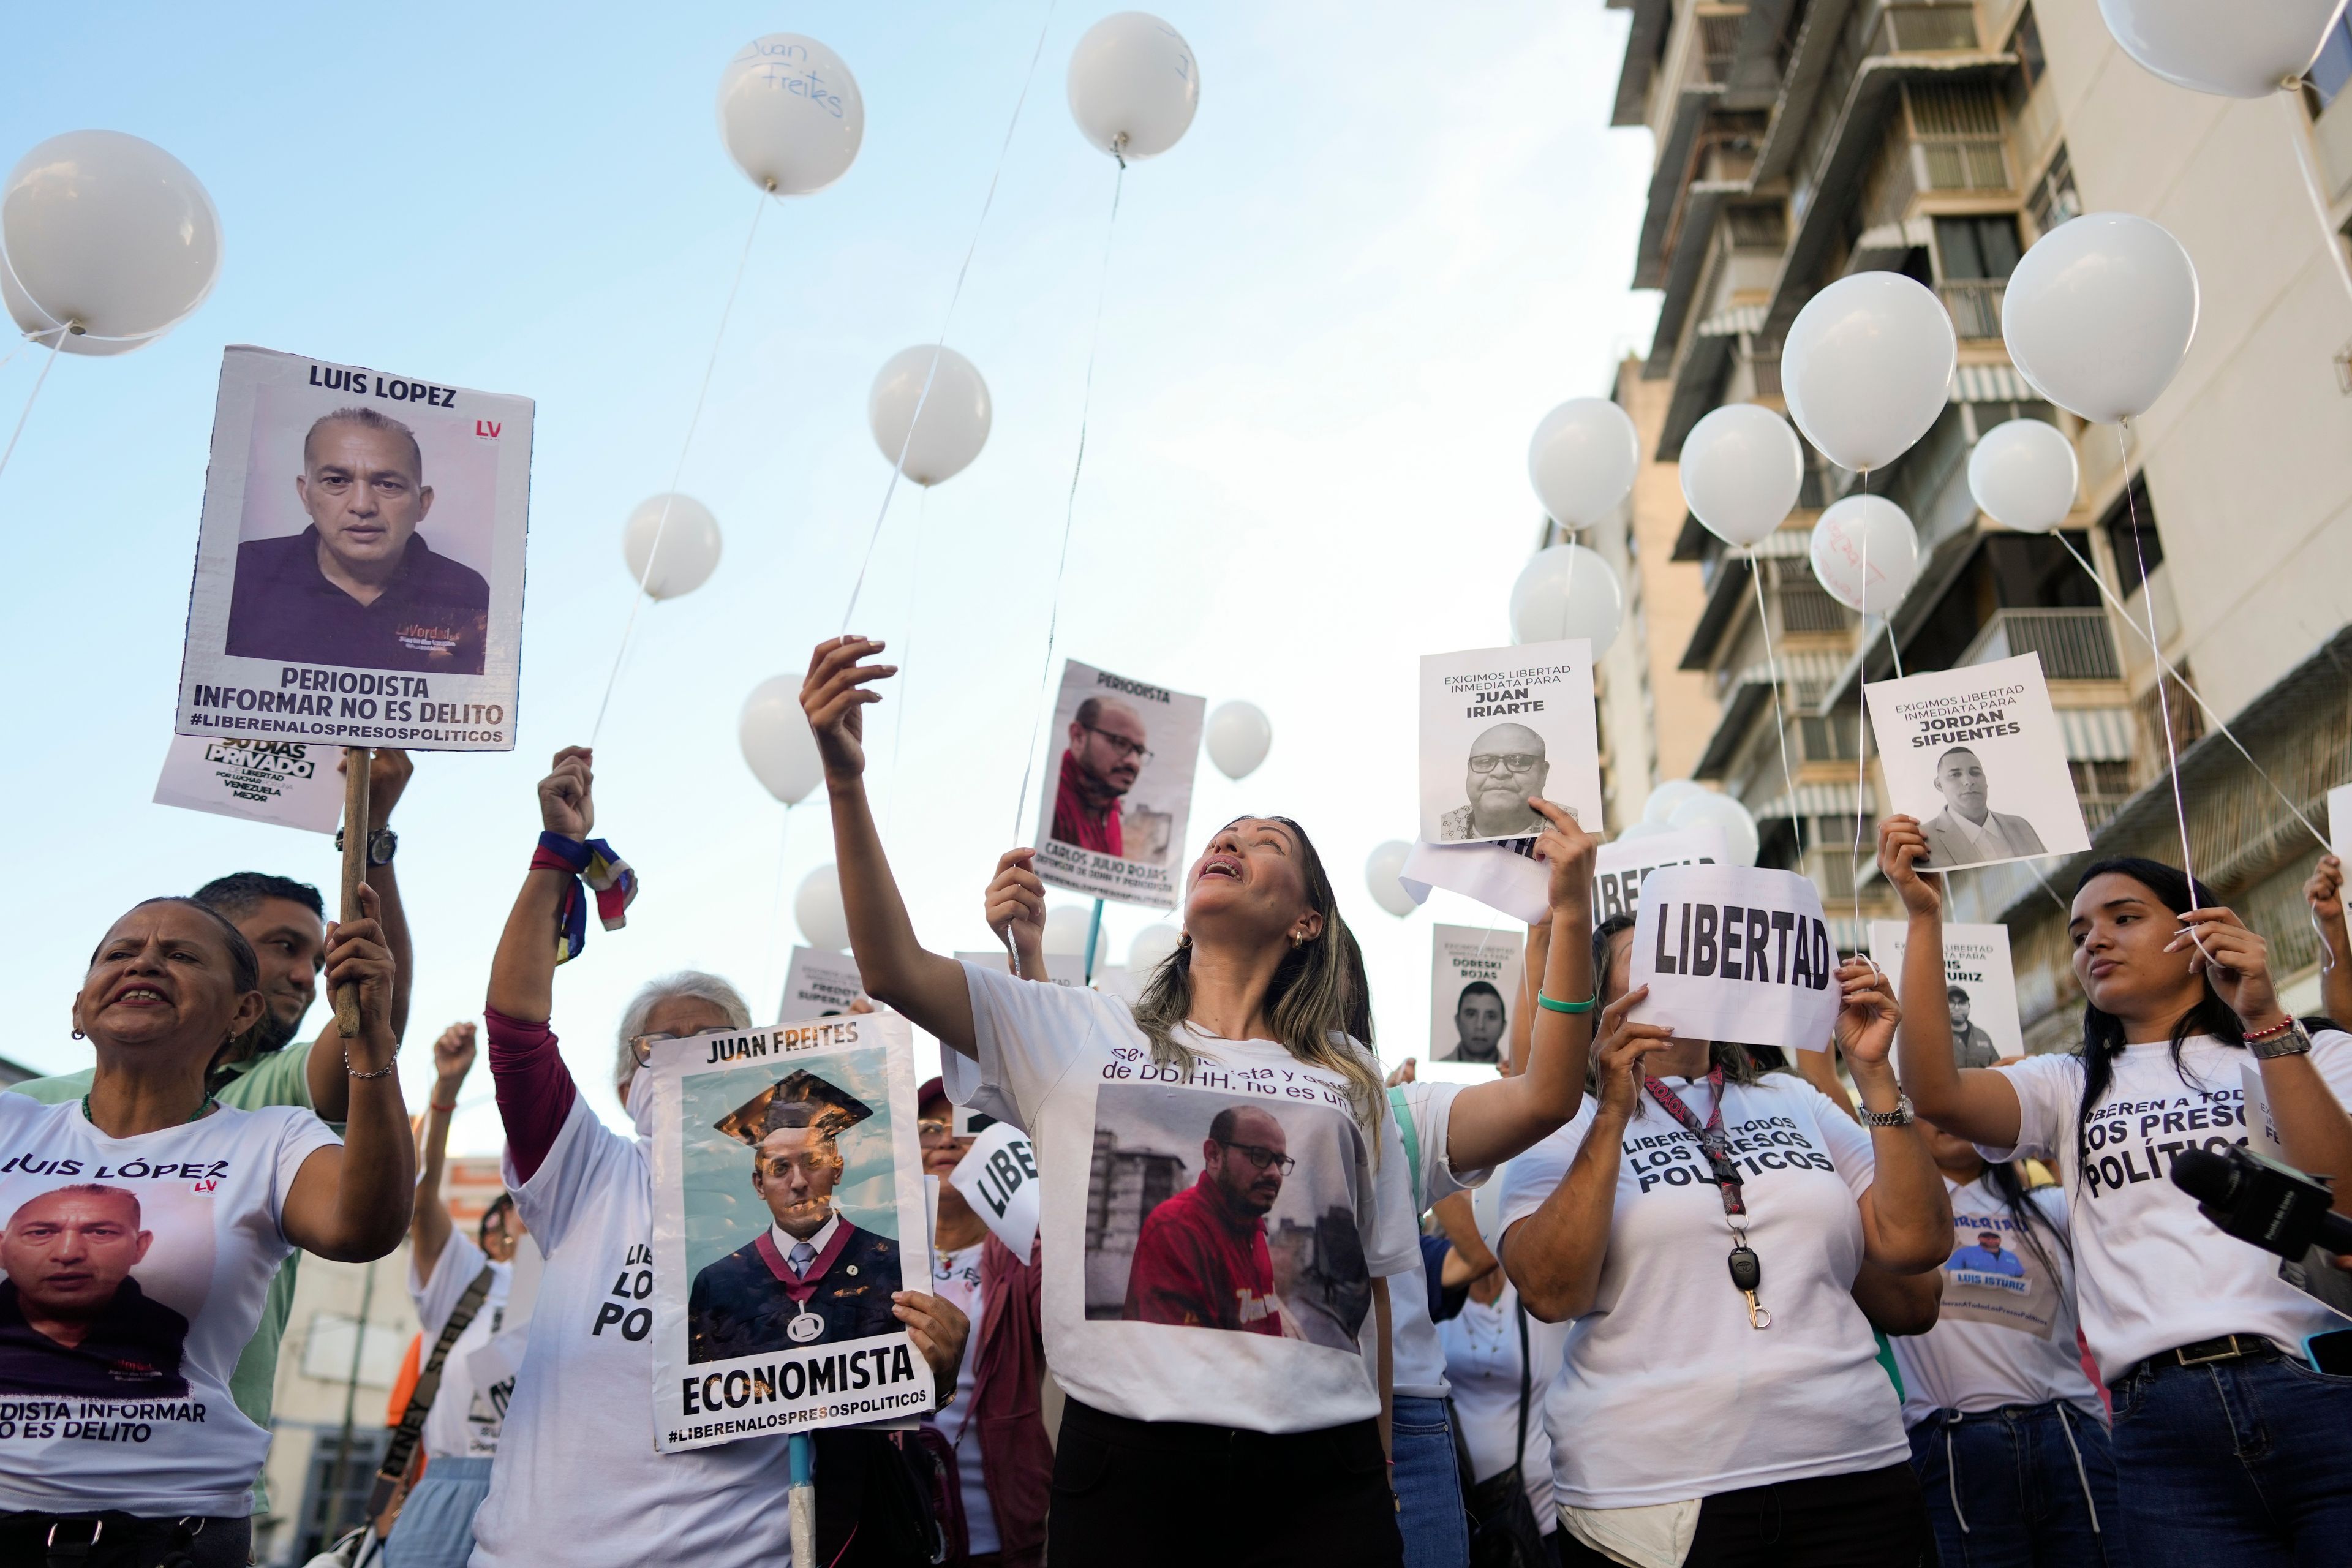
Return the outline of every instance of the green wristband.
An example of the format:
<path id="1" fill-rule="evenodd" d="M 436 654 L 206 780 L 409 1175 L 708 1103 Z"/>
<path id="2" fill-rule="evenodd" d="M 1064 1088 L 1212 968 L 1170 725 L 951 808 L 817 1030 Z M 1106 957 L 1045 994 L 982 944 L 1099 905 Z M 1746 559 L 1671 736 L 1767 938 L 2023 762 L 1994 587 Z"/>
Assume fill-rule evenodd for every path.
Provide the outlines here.
<path id="1" fill-rule="evenodd" d="M 1591 1011 L 1598 1002 L 1598 991 L 1591 999 L 1580 1003 L 1570 1003 L 1556 1000 L 1542 992 L 1539 987 L 1536 998 L 1544 1009 L 1559 1013 L 1570 1014 L 1582 1014 Z"/>

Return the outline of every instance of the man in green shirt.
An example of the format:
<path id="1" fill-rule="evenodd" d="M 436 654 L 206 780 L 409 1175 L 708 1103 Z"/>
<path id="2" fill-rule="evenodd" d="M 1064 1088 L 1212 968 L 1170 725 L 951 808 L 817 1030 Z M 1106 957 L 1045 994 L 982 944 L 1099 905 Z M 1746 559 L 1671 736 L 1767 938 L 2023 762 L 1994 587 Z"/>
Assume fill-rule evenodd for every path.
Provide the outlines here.
<path id="1" fill-rule="evenodd" d="M 245 934 L 259 960 L 260 984 L 268 1010 L 253 1030 L 224 1046 L 214 1065 L 208 1086 L 221 1103 L 241 1109 L 287 1105 L 309 1108 L 339 1130 L 347 1114 L 349 1094 L 341 1039 L 331 1015 L 326 1028 L 311 1041 L 292 1043 L 317 996 L 325 944 L 323 899 L 313 886 L 262 872 L 240 872 L 208 882 L 192 896 L 225 916 Z M 390 1019 L 396 1039 L 404 1032 L 412 983 L 413 950 L 392 859 L 396 842 L 384 825 L 414 771 L 404 751 L 374 751 L 369 775 L 371 838 L 367 880 L 379 895 L 381 921 L 396 966 Z M 270 1428 L 278 1352 L 291 1310 L 299 1253 L 289 1258 L 273 1280 L 262 1316 L 230 1379 L 230 1391 L 240 1410 L 266 1430 Z M 95 1068 L 9 1085 L 9 1090 L 48 1104 L 79 1100 L 90 1089 Z M 256 1478 L 255 1512 L 268 1511 L 264 1478 Z"/>

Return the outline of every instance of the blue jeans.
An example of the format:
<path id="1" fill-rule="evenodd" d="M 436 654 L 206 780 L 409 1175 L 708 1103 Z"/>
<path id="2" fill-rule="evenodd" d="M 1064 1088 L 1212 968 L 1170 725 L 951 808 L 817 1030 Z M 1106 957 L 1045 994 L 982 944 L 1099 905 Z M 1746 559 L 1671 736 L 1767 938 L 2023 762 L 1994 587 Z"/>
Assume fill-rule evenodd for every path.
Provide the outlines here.
<path id="1" fill-rule="evenodd" d="M 1939 1410 L 1909 1430 L 1912 1461 L 1934 1529 L 1943 1568 L 2098 1568 L 2121 1559 L 2116 1470 L 2106 1428 L 2098 1418 L 2062 1401 L 1966 1414 Z"/>
<path id="2" fill-rule="evenodd" d="M 1399 1394 L 1393 1398 L 1392 1426 L 1393 1484 L 1402 1506 L 1397 1521 L 1403 1538 L 1406 1568 L 1466 1568 L 1468 1552 L 1467 1524 L 1447 1406 L 1444 1401 Z"/>
<path id="3" fill-rule="evenodd" d="M 2318 1373 L 2299 1358 L 2275 1356 L 2190 1365 L 2144 1363 L 2114 1386 L 2114 1447 L 2120 1483 L 2124 1555 L 2137 1568 L 2333 1568 L 2352 1554 L 2352 1467 L 2347 1464 L 2346 1440 L 2352 1437 L 2352 1378 Z"/>

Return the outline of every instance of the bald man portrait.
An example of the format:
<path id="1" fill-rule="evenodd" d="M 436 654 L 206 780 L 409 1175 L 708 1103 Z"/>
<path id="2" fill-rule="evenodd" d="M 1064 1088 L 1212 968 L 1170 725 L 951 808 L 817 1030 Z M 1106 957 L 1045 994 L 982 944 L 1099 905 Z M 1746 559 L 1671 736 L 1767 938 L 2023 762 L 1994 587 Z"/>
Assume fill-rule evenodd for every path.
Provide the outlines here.
<path id="1" fill-rule="evenodd" d="M 1468 804 L 1444 814 L 1440 823 L 1441 842 L 1455 842 L 1540 835 L 1549 825 L 1528 805 L 1529 798 L 1541 795 L 1549 773 L 1544 739 L 1533 730 L 1515 722 L 1491 726 L 1474 741 L 1465 777 Z"/>
<path id="2" fill-rule="evenodd" d="M 146 1297 L 131 1272 L 152 1246 L 135 1194 L 120 1187 L 84 1184 L 53 1189 L 26 1200 L 10 1215 L 0 1241 L 0 1392 L 111 1398 L 184 1398 L 190 1391 L 181 1366 L 189 1321 L 178 1311 Z"/>
<path id="3" fill-rule="evenodd" d="M 1927 863 L 1938 868 L 1973 865 L 2048 853 L 2034 828 L 2024 818 L 1990 810 L 1989 781 L 1980 760 L 1968 748 L 1952 748 L 1938 759 L 1933 786 L 1947 803 L 1944 809 L 1921 825 L 1928 847 Z"/>
<path id="4" fill-rule="evenodd" d="M 1131 706 L 1115 699 L 1088 697 L 1080 703 L 1067 729 L 1067 743 L 1062 757 L 1050 836 L 1051 839 L 1117 858 L 1126 858 L 1119 803 L 1133 786 L 1150 753 L 1143 717 Z"/>
<path id="5" fill-rule="evenodd" d="M 1228 1107 L 1215 1113 L 1202 1145 L 1203 1169 L 1193 1186 L 1160 1203 L 1142 1222 L 1132 1259 L 1122 1318 L 1127 1321 L 1206 1327 L 1277 1336 L 1285 1333 L 1265 1224 L 1296 1161 L 1287 1154 L 1286 1130 L 1269 1111 L 1256 1107 Z"/>
<path id="6" fill-rule="evenodd" d="M 431 549 L 418 531 L 435 503 L 418 443 L 411 427 L 366 406 L 352 406 L 323 416 L 308 430 L 303 446 L 303 471 L 292 482 L 310 525 L 299 534 L 251 541 L 239 545 L 226 647 L 228 655 L 376 669 L 479 675 L 483 672 L 489 594 L 480 574 Z"/>

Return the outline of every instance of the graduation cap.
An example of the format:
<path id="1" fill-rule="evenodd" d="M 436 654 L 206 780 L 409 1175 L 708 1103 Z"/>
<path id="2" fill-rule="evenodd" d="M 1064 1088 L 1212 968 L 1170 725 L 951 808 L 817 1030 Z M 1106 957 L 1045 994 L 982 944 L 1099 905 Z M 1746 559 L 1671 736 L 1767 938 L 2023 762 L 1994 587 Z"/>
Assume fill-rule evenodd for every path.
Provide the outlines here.
<path id="1" fill-rule="evenodd" d="M 758 1093 L 714 1125 L 717 1131 L 756 1149 L 768 1133 L 784 1128 L 809 1127 L 829 1141 L 874 1114 L 871 1107 L 830 1081 L 801 1068 Z"/>

